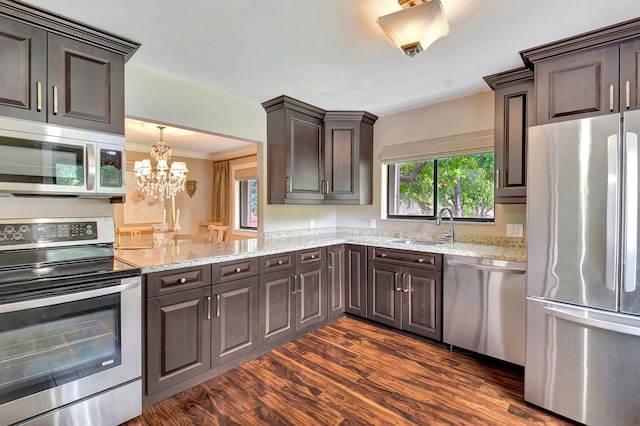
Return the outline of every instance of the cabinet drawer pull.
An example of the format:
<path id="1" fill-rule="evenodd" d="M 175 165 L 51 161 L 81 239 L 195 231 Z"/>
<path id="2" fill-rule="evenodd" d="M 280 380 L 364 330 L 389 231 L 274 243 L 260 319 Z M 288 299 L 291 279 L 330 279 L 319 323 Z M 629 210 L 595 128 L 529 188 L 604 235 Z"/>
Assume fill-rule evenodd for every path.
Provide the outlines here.
<path id="1" fill-rule="evenodd" d="M 315 255 L 311 255 L 310 257 L 311 259 L 315 259 Z"/>
<path id="2" fill-rule="evenodd" d="M 53 114 L 56 115 L 58 114 L 58 89 L 56 85 L 54 85 L 53 88 Z"/>
<path id="3" fill-rule="evenodd" d="M 216 294 L 216 318 L 218 318 L 220 317 L 221 307 L 220 308 L 221 302 L 221 296 L 220 294 Z"/>
<path id="4" fill-rule="evenodd" d="M 38 112 L 43 110 L 42 109 L 42 82 L 38 81 L 37 80 L 36 87 L 36 107 Z"/>
<path id="5" fill-rule="evenodd" d="M 630 107 L 630 82 L 631 81 L 627 80 L 625 85 L 626 97 L 626 109 L 629 109 Z"/>
<path id="6" fill-rule="evenodd" d="M 418 259 L 417 260 L 418 263 L 423 263 L 424 261 L 424 259 L 422 258 L 420 258 Z"/>
<path id="7" fill-rule="evenodd" d="M 282 265 L 283 263 L 282 259 L 281 261 L 280 259 L 277 263 L 278 265 Z"/>
<path id="8" fill-rule="evenodd" d="M 186 283 L 187 279 L 183 277 L 184 278 L 181 278 L 180 277 L 179 282 L 182 284 Z"/>
<path id="9" fill-rule="evenodd" d="M 241 271 L 241 267 L 240 269 L 239 267 L 235 269 L 236 274 L 237 273 L 240 273 Z"/>
<path id="10" fill-rule="evenodd" d="M 380 257 L 385 258 L 387 255 L 385 253 L 381 253 L 380 256 Z"/>
<path id="11" fill-rule="evenodd" d="M 209 296 L 206 297 L 207 301 L 207 320 L 210 320 L 211 318 L 211 297 Z"/>
<path id="12" fill-rule="evenodd" d="M 612 113 L 614 110 L 614 85 L 612 84 L 610 84 L 609 91 L 610 110 Z"/>

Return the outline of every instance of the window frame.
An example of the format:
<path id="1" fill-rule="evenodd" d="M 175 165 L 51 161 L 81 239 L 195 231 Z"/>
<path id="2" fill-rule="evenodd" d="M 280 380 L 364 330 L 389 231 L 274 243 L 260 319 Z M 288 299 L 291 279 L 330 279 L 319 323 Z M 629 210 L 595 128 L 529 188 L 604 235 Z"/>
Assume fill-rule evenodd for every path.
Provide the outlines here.
<path id="1" fill-rule="evenodd" d="M 426 158 L 419 160 L 413 160 L 397 161 L 385 164 L 387 171 L 387 192 L 386 190 L 387 205 L 386 218 L 393 220 L 408 220 L 427 221 L 436 220 L 438 214 L 441 209 L 438 205 L 438 159 L 457 157 L 454 155 L 440 157 L 432 158 Z M 433 196 L 434 204 L 434 215 L 399 215 L 391 214 L 392 208 L 392 199 L 396 200 L 396 172 L 392 170 L 392 166 L 402 163 L 413 161 L 427 161 L 434 160 Z M 495 223 L 495 173 L 494 176 L 494 218 L 466 217 L 453 217 L 454 221 L 458 222 L 477 223 Z M 495 163 L 495 152 L 488 151 L 486 152 L 480 152 L 472 154 L 462 154 L 465 155 L 471 155 L 493 153 Z"/>
<path id="2" fill-rule="evenodd" d="M 253 180 L 257 190 L 258 181 L 257 178 L 248 178 L 248 179 L 237 180 L 239 186 L 238 199 L 238 225 L 240 230 L 257 231 L 258 227 L 244 225 L 244 223 L 250 223 L 251 211 L 251 194 L 249 182 Z"/>

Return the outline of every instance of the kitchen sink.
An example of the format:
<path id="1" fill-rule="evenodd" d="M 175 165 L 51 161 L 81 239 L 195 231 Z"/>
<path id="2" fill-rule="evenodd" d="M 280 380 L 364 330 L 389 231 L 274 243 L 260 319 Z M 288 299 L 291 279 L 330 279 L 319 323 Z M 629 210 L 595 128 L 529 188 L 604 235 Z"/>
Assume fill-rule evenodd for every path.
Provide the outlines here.
<path id="1" fill-rule="evenodd" d="M 416 245 L 431 246 L 443 244 L 445 243 L 445 241 L 439 242 L 441 241 L 425 241 L 421 240 L 403 239 L 395 239 L 397 240 L 392 240 L 388 242 L 391 243 L 397 244 Z"/>

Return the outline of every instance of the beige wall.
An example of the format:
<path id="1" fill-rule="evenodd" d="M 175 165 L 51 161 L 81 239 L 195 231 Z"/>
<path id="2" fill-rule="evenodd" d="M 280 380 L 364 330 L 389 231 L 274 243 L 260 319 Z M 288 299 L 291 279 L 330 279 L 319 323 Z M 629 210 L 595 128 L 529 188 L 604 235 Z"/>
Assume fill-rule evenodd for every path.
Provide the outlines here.
<path id="1" fill-rule="evenodd" d="M 199 221 L 211 221 L 211 215 L 213 194 L 212 179 L 211 175 L 212 171 L 212 162 L 207 160 L 173 156 L 171 161 L 185 161 L 189 170 L 188 175 L 188 180 L 193 180 L 197 181 L 197 187 L 196 192 L 193 197 L 189 197 L 186 191 L 177 194 L 175 198 L 176 209 L 180 209 L 180 221 L 182 228 L 181 233 L 194 233 L 199 232 Z M 117 226 L 137 226 L 124 224 L 123 215 L 124 205 L 116 204 L 113 208 L 114 218 Z M 143 153 L 131 151 L 127 151 L 127 161 L 130 162 L 150 157 L 148 153 Z M 165 200 L 165 204 L 167 212 L 167 221 L 171 227 L 171 200 Z"/>
<path id="2" fill-rule="evenodd" d="M 126 76 L 125 83 L 125 112 L 127 116 L 161 122 L 179 127 L 204 131 L 250 141 L 266 141 L 266 114 L 260 104 L 249 100 L 160 71 L 129 63 L 125 67 Z"/>
<path id="3" fill-rule="evenodd" d="M 409 232 L 438 233 L 444 232 L 444 226 L 436 227 L 433 221 L 391 220 L 383 219 L 383 205 L 386 201 L 381 189 L 384 184 L 384 168 L 378 157 L 383 146 L 426 140 L 441 137 L 492 129 L 494 125 L 494 99 L 493 92 L 488 91 L 387 116 L 380 117 L 374 126 L 374 195 L 373 206 L 337 206 L 336 211 L 336 219 L 338 226 L 361 227 L 370 228 L 371 219 L 375 219 L 377 228 L 388 229 L 395 229 Z M 455 228 L 457 235 L 481 235 L 506 236 L 506 223 L 525 223 L 525 205 L 496 205 L 494 224 L 457 224 Z"/>

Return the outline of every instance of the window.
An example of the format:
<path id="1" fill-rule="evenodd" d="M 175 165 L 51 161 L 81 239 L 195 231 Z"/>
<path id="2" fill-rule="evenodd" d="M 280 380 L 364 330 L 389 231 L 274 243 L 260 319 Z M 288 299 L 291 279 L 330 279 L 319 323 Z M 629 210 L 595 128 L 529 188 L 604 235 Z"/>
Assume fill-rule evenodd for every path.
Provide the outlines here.
<path id="1" fill-rule="evenodd" d="M 424 160 L 401 162 L 388 165 L 388 217 L 397 218 L 434 219 L 442 208 L 450 207 L 456 219 L 475 221 L 494 221 L 494 153 L 482 153 L 476 154 Z"/>
<path id="2" fill-rule="evenodd" d="M 258 189 L 257 178 L 239 181 L 240 188 L 239 207 L 240 221 L 239 221 L 241 229 L 251 229 L 256 230 L 258 222 Z"/>

